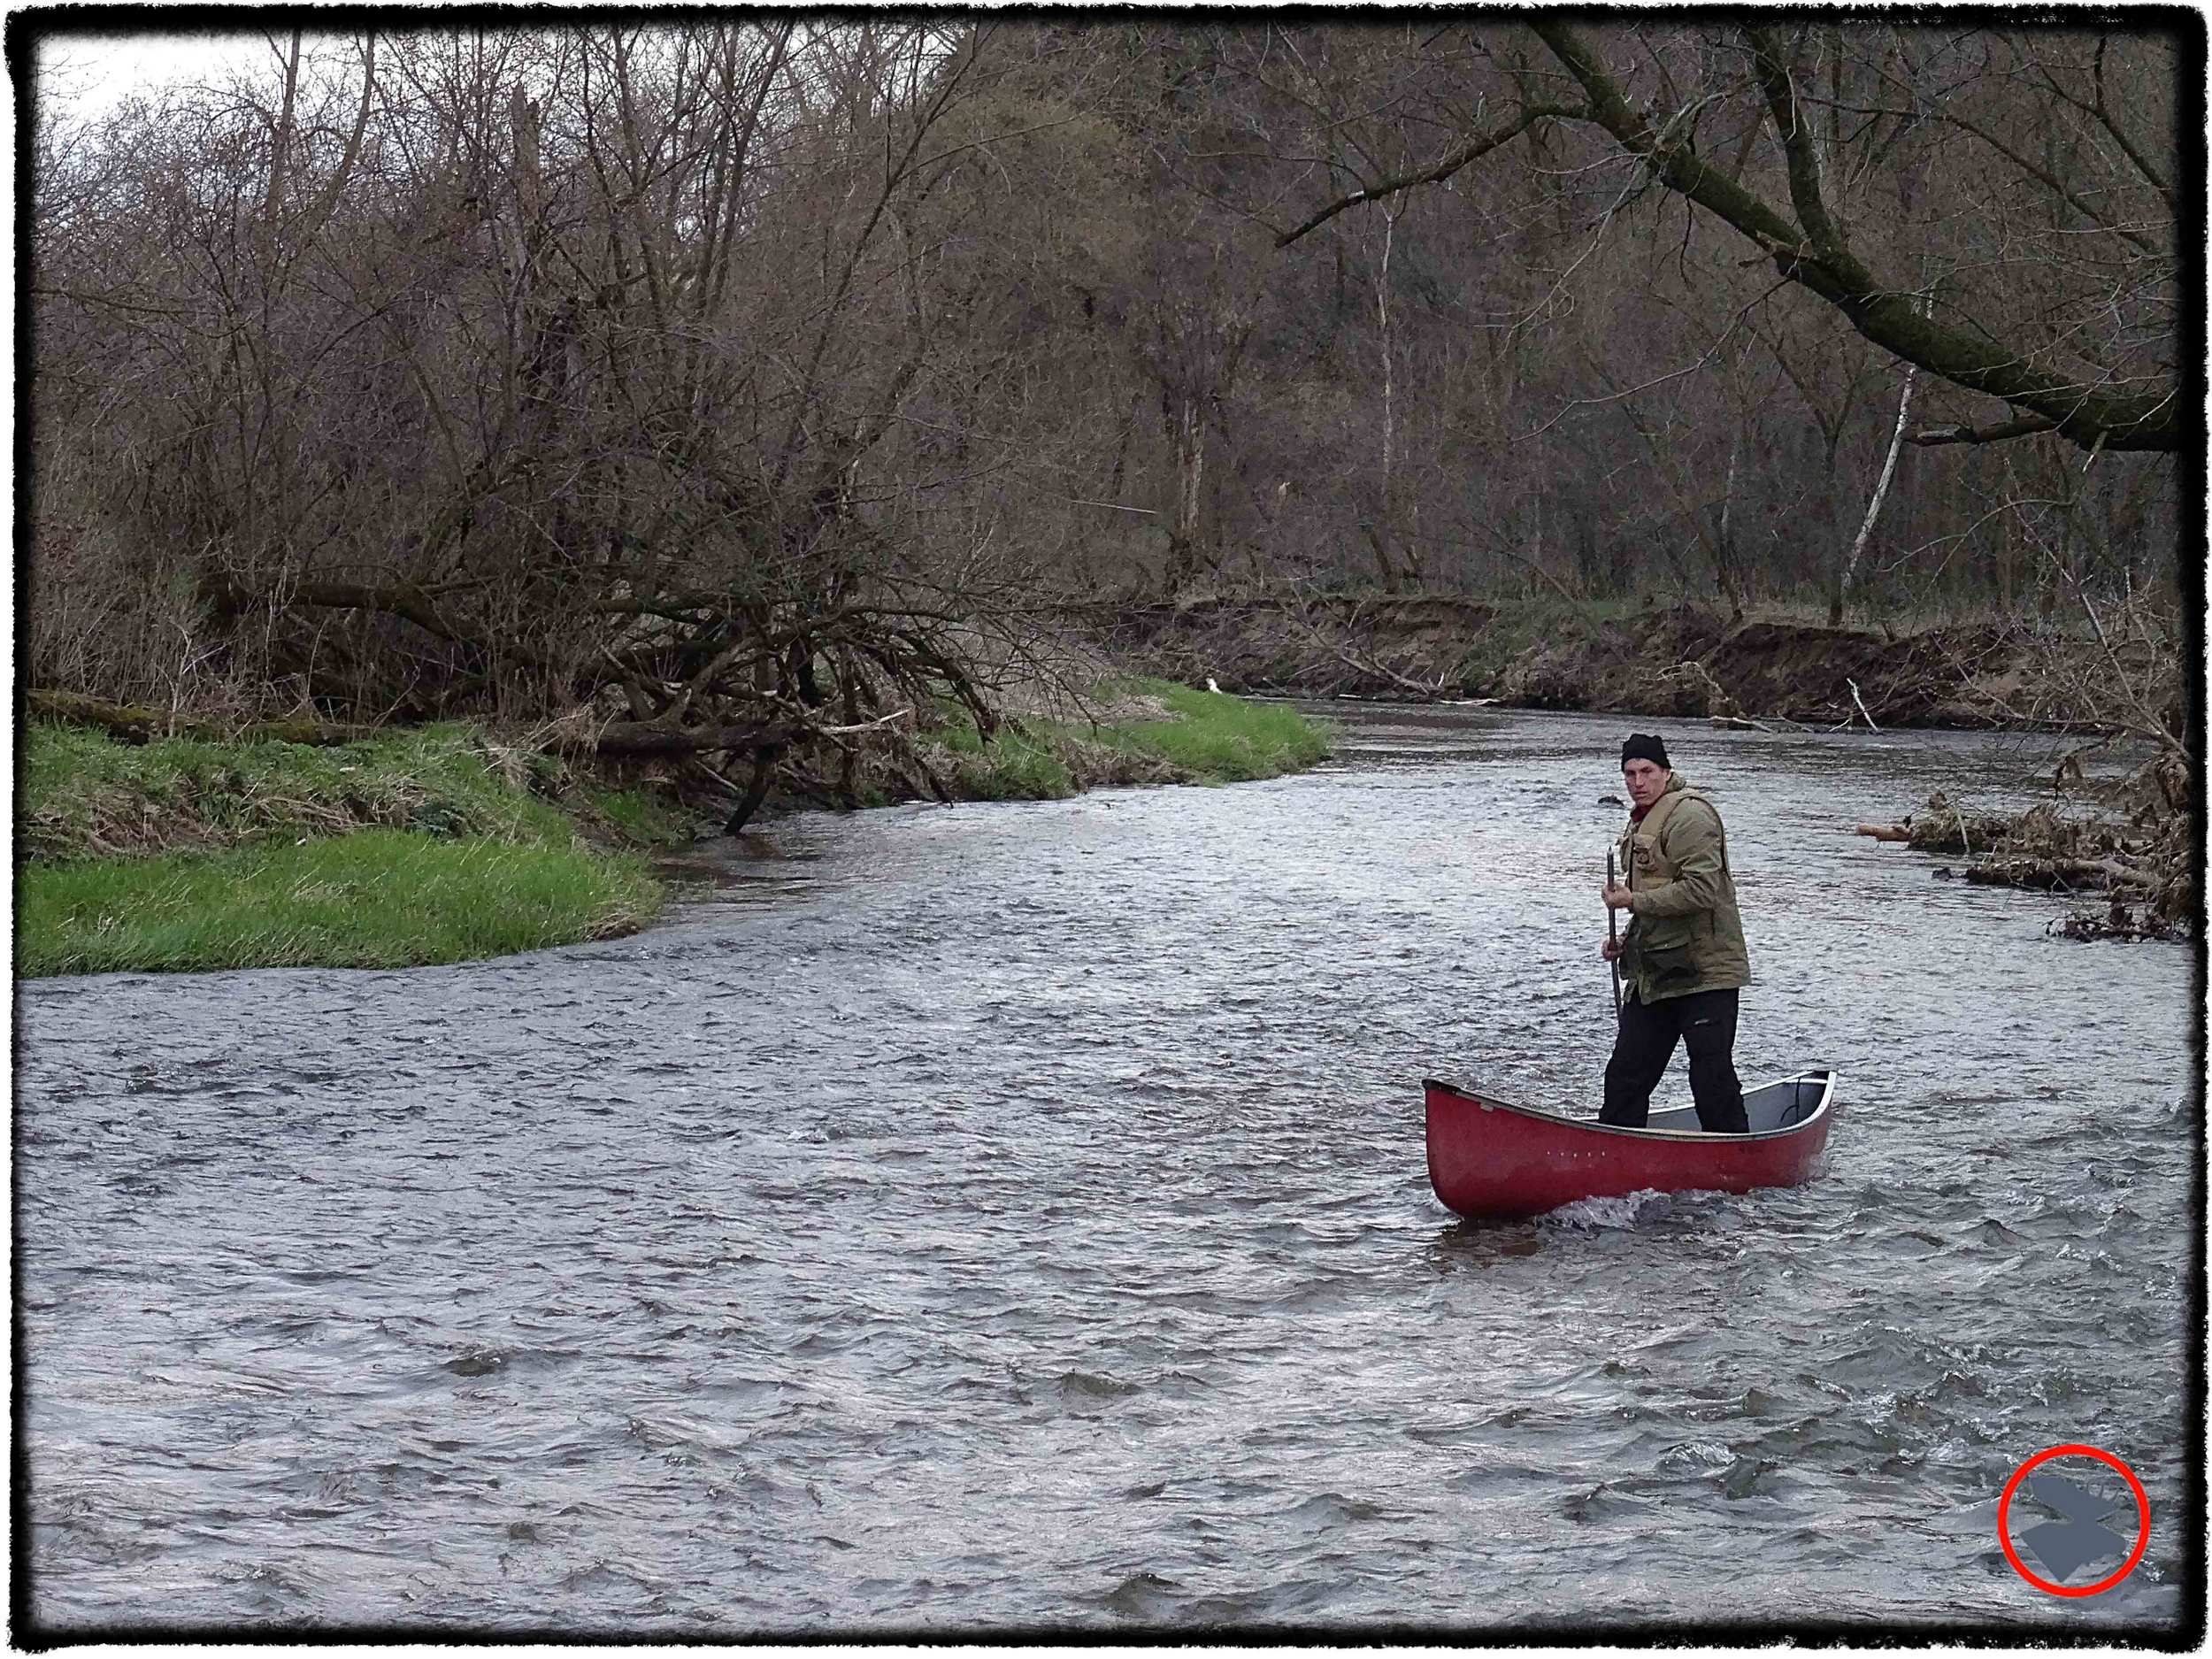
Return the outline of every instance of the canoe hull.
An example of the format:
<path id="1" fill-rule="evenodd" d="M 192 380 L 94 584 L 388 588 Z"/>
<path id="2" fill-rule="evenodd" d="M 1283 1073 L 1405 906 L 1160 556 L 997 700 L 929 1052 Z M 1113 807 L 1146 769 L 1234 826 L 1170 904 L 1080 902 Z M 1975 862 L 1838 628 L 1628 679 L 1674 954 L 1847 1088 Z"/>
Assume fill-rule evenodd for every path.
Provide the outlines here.
<path id="1" fill-rule="evenodd" d="M 1696 1129 L 1694 1108 L 1684 1107 L 1653 1114 L 1646 1129 L 1627 1129 L 1519 1107 L 1432 1079 L 1425 1082 L 1427 1161 L 1432 1185 L 1439 1199 L 1456 1214 L 1477 1219 L 1524 1219 L 1586 1198 L 1622 1196 L 1642 1191 L 1711 1190 L 1733 1192 L 1803 1184 L 1816 1176 L 1833 1118 L 1834 1076 L 1828 1071 L 1811 1071 L 1747 1093 L 1745 1107 L 1755 1133 L 1744 1135 L 1707 1134 Z"/>

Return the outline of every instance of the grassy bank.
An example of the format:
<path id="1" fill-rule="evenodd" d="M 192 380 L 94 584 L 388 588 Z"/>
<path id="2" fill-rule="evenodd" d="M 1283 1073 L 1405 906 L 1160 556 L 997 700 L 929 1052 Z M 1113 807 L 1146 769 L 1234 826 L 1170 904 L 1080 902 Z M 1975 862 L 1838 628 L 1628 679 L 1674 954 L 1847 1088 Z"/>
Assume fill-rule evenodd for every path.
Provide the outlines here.
<path id="1" fill-rule="evenodd" d="M 482 958 L 634 931 L 659 910 L 660 887 L 636 859 L 608 858 L 578 847 L 437 838 L 417 831 L 365 830 L 342 836 L 131 860 L 92 859 L 25 868 L 17 920 L 17 972 L 24 977 L 119 971 L 185 972 L 255 966 L 404 967 Z"/>
<path id="2" fill-rule="evenodd" d="M 1161 681 L 1136 681 L 1131 689 L 1157 698 L 1166 708 L 1168 717 L 1109 727 L 1105 741 L 1130 752 L 1158 757 L 1185 774 L 1187 781 L 1215 783 L 1258 780 L 1306 769 L 1330 755 L 1328 734 L 1321 726 L 1286 706 L 1249 703 L 1233 696 Z"/>
<path id="3" fill-rule="evenodd" d="M 949 757 L 953 790 L 964 798 L 994 800 L 1063 798 L 1089 787 L 1170 783 L 1212 784 L 1266 779 L 1305 769 L 1327 757 L 1330 740 L 1325 727 L 1284 705 L 1257 703 L 1161 680 L 1119 680 L 1096 688 L 1087 720 L 1065 709 L 1029 718 L 984 741 L 972 723 L 955 719 L 935 735 Z"/>
<path id="4" fill-rule="evenodd" d="M 593 790 L 544 757 L 494 745 L 467 727 L 435 726 L 338 748 L 171 740 L 129 747 L 88 728 L 38 724 L 24 733 L 15 964 L 19 977 L 116 971 L 192 971 L 282 965 L 395 967 L 453 962 L 632 932 L 657 913 L 662 889 L 636 856 L 616 849 L 668 837 L 674 818 L 643 793 Z"/>
<path id="5" fill-rule="evenodd" d="M 695 821 L 673 786 L 612 789 L 533 750 L 499 744 L 470 726 L 436 726 L 339 747 L 171 739 L 128 745 L 90 727 L 35 722 L 24 733 L 17 826 L 19 855 L 15 965 L 19 976 L 314 965 L 392 968 L 480 958 L 633 932 L 655 918 L 665 895 L 639 851 L 689 839 Z M 1310 765 L 1327 754 L 1326 734 L 1293 711 L 1153 680 L 1101 687 L 1087 720 L 1066 711 L 1010 724 L 986 742 L 971 724 L 953 720 L 928 738 L 949 794 L 972 800 L 1057 798 L 1104 784 L 1226 781 L 1266 777 Z"/>

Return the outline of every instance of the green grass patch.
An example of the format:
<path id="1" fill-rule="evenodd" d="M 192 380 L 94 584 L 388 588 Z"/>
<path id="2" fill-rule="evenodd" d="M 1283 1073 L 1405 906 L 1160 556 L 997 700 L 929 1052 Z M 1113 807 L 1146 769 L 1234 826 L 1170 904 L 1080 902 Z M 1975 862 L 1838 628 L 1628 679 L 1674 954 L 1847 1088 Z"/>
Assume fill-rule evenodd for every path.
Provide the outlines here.
<path id="1" fill-rule="evenodd" d="M 565 814 L 526 788 L 541 757 L 491 749 L 471 727 L 444 724 L 332 749 L 274 742 L 226 743 L 173 738 L 138 746 L 119 744 L 89 727 L 37 723 L 27 729 L 18 826 L 21 851 L 34 861 L 228 844 L 265 837 L 332 834 L 366 826 L 449 835 L 565 845 L 572 833 Z"/>
<path id="2" fill-rule="evenodd" d="M 1226 782 L 1269 778 L 1307 768 L 1327 757 L 1331 750 L 1327 728 L 1286 705 L 1256 703 L 1225 694 L 1201 691 L 1168 681 L 1144 680 L 1129 683 L 1129 690 L 1160 700 L 1176 718 L 1123 724 L 1102 728 L 1097 740 L 1108 745 L 1158 756 L 1195 781 Z"/>
<path id="3" fill-rule="evenodd" d="M 693 818 L 650 789 L 612 790 L 588 788 L 583 792 L 592 809 L 629 843 L 642 847 L 662 847 L 685 844 L 692 839 Z"/>
<path id="4" fill-rule="evenodd" d="M 952 757 L 950 786 L 958 798 L 988 801 L 1064 799 L 1078 792 L 1076 779 L 1047 731 L 1028 732 L 1002 726 L 987 743 L 965 714 L 950 721 L 934 735 Z"/>
<path id="5" fill-rule="evenodd" d="M 372 828 L 344 836 L 131 859 L 90 859 L 24 865 L 19 873 L 15 968 L 21 978 L 119 971 L 202 971 L 268 966 L 397 967 L 458 962 L 628 933 L 649 920 L 659 904 L 659 886 L 634 857 L 596 856 L 581 848 Z"/>
<path id="6" fill-rule="evenodd" d="M 130 747 L 90 728 L 38 723 L 27 730 L 18 822 L 19 865 L 15 965 L 21 977 L 119 971 L 200 971 L 263 966 L 409 966 L 480 958 L 633 931 L 657 912 L 663 888 L 636 858 L 594 850 L 556 795 L 595 829 L 641 844 L 682 839 L 678 816 L 641 791 L 590 791 L 554 758 L 495 743 L 472 727 L 445 724 L 336 748 L 173 739 Z"/>
<path id="7" fill-rule="evenodd" d="M 1177 782 L 1216 783 L 1269 778 L 1310 766 L 1330 754 L 1328 728 L 1286 706 L 1260 704 L 1160 680 L 1118 680 L 1095 688 L 1091 698 L 1107 717 L 1097 726 L 1041 719 L 1004 725 L 987 741 L 964 710 L 943 709 L 944 723 L 931 734 L 949 764 L 949 785 L 956 798 L 991 801 L 1060 799 L 1093 787 Z M 1132 709 L 1164 711 L 1167 718 L 1126 714 Z"/>

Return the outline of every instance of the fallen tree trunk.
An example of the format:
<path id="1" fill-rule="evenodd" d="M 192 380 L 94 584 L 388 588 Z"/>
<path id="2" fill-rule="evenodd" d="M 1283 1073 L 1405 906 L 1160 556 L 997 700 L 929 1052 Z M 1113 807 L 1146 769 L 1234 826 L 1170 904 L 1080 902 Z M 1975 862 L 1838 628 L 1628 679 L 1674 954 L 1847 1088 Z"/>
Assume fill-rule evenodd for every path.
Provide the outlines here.
<path id="1" fill-rule="evenodd" d="M 214 741 L 277 741 L 319 747 L 335 747 L 379 736 L 383 728 L 369 726 L 323 722 L 305 718 L 227 725 L 142 705 L 116 703 L 74 692 L 32 687 L 25 693 L 26 712 L 31 716 L 99 727 L 126 743 L 142 744 L 165 737 L 185 737 Z"/>
<path id="2" fill-rule="evenodd" d="M 695 727 L 659 726 L 636 722 L 616 722 L 595 730 L 588 728 L 555 736 L 550 745 L 561 751 L 611 757 L 690 756 L 715 752 L 753 753 L 763 749 L 784 748 L 813 735 L 811 728 L 786 720 Z"/>

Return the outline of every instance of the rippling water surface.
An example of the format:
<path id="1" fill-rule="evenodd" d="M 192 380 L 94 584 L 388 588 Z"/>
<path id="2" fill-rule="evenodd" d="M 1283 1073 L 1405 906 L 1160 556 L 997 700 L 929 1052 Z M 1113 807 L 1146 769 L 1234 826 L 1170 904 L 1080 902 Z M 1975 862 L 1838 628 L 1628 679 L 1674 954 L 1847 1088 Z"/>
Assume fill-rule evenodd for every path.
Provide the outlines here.
<path id="1" fill-rule="evenodd" d="M 1665 725 L 1678 767 L 1724 801 L 1755 966 L 1737 1056 L 1747 1083 L 1814 1063 L 1839 1068 L 1842 1107 L 1824 1179 L 1798 1191 L 1601 1202 L 1509 1227 L 1458 1224 L 1426 1187 L 1419 1079 L 1435 1073 L 1535 1103 L 1594 1110 L 1611 1024 L 1598 904 L 1620 721 L 1519 713 L 1356 710 L 1330 768 L 1273 783 L 791 819 L 722 855 L 729 885 L 640 938 L 443 970 L 103 978 L 19 987 L 16 1164 L 20 1457 L 31 1614 L 53 1632 L 182 1624 L 680 1635 L 1282 1626 L 1308 1631 L 1768 1623 L 2170 1628 L 2193 1619 L 2188 1414 L 2198 1122 L 2190 950 L 2049 940 L 2055 900 L 1935 879 L 1933 860 L 1849 834 L 1945 789 L 1993 805 L 2027 789 L 2049 746 L 1977 736 L 1725 733 Z M 2023 1459 L 2067 1440 L 2101 1445 L 2140 1475 L 2154 1521 L 2141 1566 L 2102 1596 L 2061 1601 L 2029 1588 L 2001 1553 L 1998 1498 Z"/>

